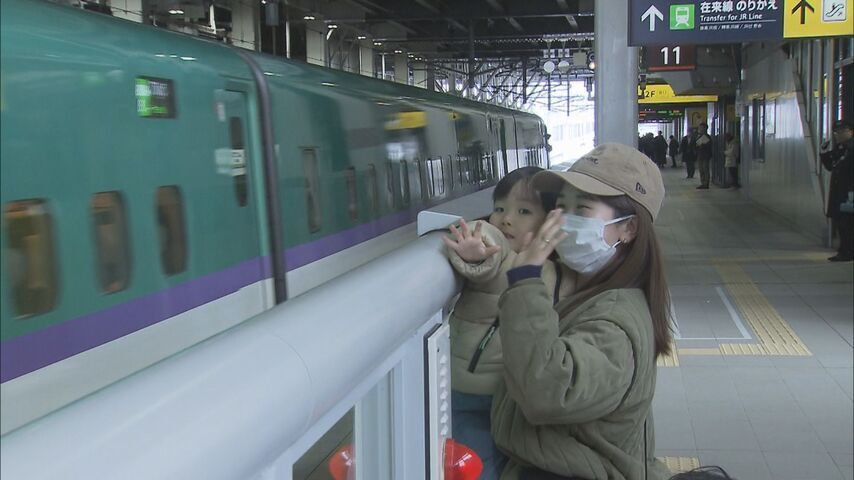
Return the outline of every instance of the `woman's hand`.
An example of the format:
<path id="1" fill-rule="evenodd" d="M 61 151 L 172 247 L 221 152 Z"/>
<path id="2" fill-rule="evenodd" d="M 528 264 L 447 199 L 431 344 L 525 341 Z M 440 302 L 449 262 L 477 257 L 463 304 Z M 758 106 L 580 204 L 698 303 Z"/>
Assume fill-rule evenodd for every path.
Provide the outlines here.
<path id="1" fill-rule="evenodd" d="M 562 209 L 555 209 L 549 213 L 536 235 L 532 233 L 527 234 L 523 244 L 522 249 L 516 257 L 512 266 L 513 268 L 526 265 L 542 266 L 554 250 L 557 244 L 566 238 L 568 234 L 560 230 L 563 224 L 563 213 Z"/>
<path id="2" fill-rule="evenodd" d="M 449 231 L 454 235 L 454 239 L 443 237 L 443 241 L 449 249 L 457 253 L 458 256 L 468 263 L 477 263 L 482 262 L 488 258 L 501 251 L 501 247 L 496 245 L 487 245 L 483 239 L 481 233 L 481 223 L 477 224 L 473 232 L 470 231 L 465 221 L 461 219 L 459 230 L 452 224 Z"/>

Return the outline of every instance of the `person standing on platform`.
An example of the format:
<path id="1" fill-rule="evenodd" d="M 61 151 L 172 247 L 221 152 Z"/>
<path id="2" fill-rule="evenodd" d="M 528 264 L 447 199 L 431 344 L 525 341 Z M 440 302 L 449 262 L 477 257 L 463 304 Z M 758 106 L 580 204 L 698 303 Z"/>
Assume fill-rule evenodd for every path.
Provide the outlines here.
<path id="1" fill-rule="evenodd" d="M 738 142 L 732 133 L 727 133 L 725 137 L 726 141 L 726 145 L 724 154 L 725 158 L 725 165 L 730 177 L 730 186 L 735 189 L 740 188 L 738 168 L 740 153 L 740 147 Z"/>
<path id="2" fill-rule="evenodd" d="M 689 128 L 687 134 L 683 137 L 681 146 L 682 160 L 686 167 L 687 174 L 686 179 L 694 179 L 695 165 L 696 155 L 694 141 L 695 143 L 696 137 L 695 132 L 693 128 Z"/>
<path id="3" fill-rule="evenodd" d="M 854 157 L 854 124 L 849 120 L 839 120 L 833 123 L 833 135 L 835 147 L 831 148 L 830 141 L 825 141 L 822 145 L 820 158 L 824 167 L 831 172 L 829 193 L 826 214 L 832 221 L 833 226 L 839 234 L 839 247 L 837 255 L 827 259 L 833 262 L 851 261 L 854 257 L 854 213 L 841 211 L 841 204 L 854 201 Z"/>
<path id="4" fill-rule="evenodd" d="M 536 190 L 558 194 L 557 209 L 550 212 L 536 235 L 528 235 L 507 276 L 510 286 L 498 301 L 505 374 L 492 404 L 492 433 L 498 447 L 510 456 L 501 480 L 548 479 L 594 479 L 661 480 L 671 476 L 664 465 L 656 460 L 652 404 L 656 380 L 656 358 L 671 350 L 671 311 L 662 253 L 653 225 L 664 199 L 664 186 L 660 169 L 637 149 L 608 142 L 585 154 L 565 172 L 540 172 L 532 180 Z M 542 267 L 556 251 L 562 263 L 578 274 L 578 291 L 553 306 L 549 287 L 541 279 Z"/>
<path id="5" fill-rule="evenodd" d="M 657 136 L 655 138 L 654 146 L 655 154 L 655 161 L 659 167 L 665 167 L 667 162 L 666 159 L 668 147 L 667 141 L 664 137 L 662 131 L 659 131 Z"/>
<path id="6" fill-rule="evenodd" d="M 450 317 L 452 409 L 452 426 L 454 439 L 473 449 L 484 463 L 481 480 L 498 480 L 507 458 L 496 448 L 490 433 L 490 411 L 493 395 L 501 381 L 503 370 L 499 323 L 497 318 L 499 297 L 508 286 L 506 274 L 521 247 L 525 235 L 535 233 L 543 222 L 547 212 L 554 207 L 554 196 L 541 195 L 530 186 L 533 176 L 544 169 L 530 166 L 517 169 L 504 176 L 493 192 L 494 209 L 487 222 L 479 221 L 470 227 L 462 220 L 459 229 L 451 227 L 452 238 L 444 238 L 448 258 L 452 266 L 465 280 L 463 289 Z M 549 295 L 556 300 L 571 295 L 575 275 L 551 261 L 544 265 L 541 280 L 551 289 Z"/>
<path id="7" fill-rule="evenodd" d="M 707 132 L 708 127 L 706 123 L 701 123 L 698 128 L 699 132 L 694 142 L 696 155 L 699 166 L 701 181 L 701 185 L 696 189 L 709 189 L 710 177 L 710 170 L 712 155 L 712 143 L 711 138 Z"/>
<path id="8" fill-rule="evenodd" d="M 673 169 L 678 167 L 677 162 L 677 156 L 679 152 L 679 143 L 673 135 L 670 135 L 669 140 L 668 149 L 669 147 L 669 154 L 671 158 L 672 165 Z"/>

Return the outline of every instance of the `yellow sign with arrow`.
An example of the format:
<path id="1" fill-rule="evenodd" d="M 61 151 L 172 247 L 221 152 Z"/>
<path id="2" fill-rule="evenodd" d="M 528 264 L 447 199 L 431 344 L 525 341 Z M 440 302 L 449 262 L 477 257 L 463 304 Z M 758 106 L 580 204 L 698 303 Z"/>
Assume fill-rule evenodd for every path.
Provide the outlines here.
<path id="1" fill-rule="evenodd" d="M 794 38 L 854 35 L 854 0 L 785 0 L 783 31 L 785 38 Z"/>

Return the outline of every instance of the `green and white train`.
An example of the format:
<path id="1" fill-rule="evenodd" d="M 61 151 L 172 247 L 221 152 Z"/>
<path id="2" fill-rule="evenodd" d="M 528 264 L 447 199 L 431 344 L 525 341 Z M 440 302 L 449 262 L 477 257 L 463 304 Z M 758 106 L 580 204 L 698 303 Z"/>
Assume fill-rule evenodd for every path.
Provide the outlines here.
<path id="1" fill-rule="evenodd" d="M 2 268 L 0 272 L 0 366 L 3 434 L 168 357 L 415 239 L 415 217 L 420 211 L 491 186 L 508 171 L 524 165 L 547 166 L 544 124 L 534 115 L 333 70 L 261 55 L 188 36 L 36 0 L 3 0 L 0 18 L 0 161 L 2 208 Z"/>

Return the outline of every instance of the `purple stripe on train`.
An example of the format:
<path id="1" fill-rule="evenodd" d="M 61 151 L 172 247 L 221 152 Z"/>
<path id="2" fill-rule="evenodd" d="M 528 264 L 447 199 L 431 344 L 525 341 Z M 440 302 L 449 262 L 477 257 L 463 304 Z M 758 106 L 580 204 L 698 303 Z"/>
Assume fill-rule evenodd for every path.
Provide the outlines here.
<path id="1" fill-rule="evenodd" d="M 236 291 L 243 287 L 271 276 L 268 257 L 253 259 L 177 286 L 136 299 L 3 342 L 0 351 L 0 382 L 5 382 L 160 322 Z M 295 269 L 398 228 L 414 221 L 418 210 L 407 210 L 286 250 L 285 260 L 288 271 Z"/>
<path id="2" fill-rule="evenodd" d="M 38 331 L 3 342 L 0 352 L 0 381 L 5 382 L 147 327 L 236 291 L 261 279 L 263 258 L 256 258 L 177 286 L 151 294 Z"/>
<path id="3" fill-rule="evenodd" d="M 323 258 L 376 237 L 413 222 L 417 215 L 417 210 L 406 210 L 335 234 L 324 237 L 314 241 L 287 249 L 285 253 L 285 264 L 288 271 L 296 269 Z"/>

